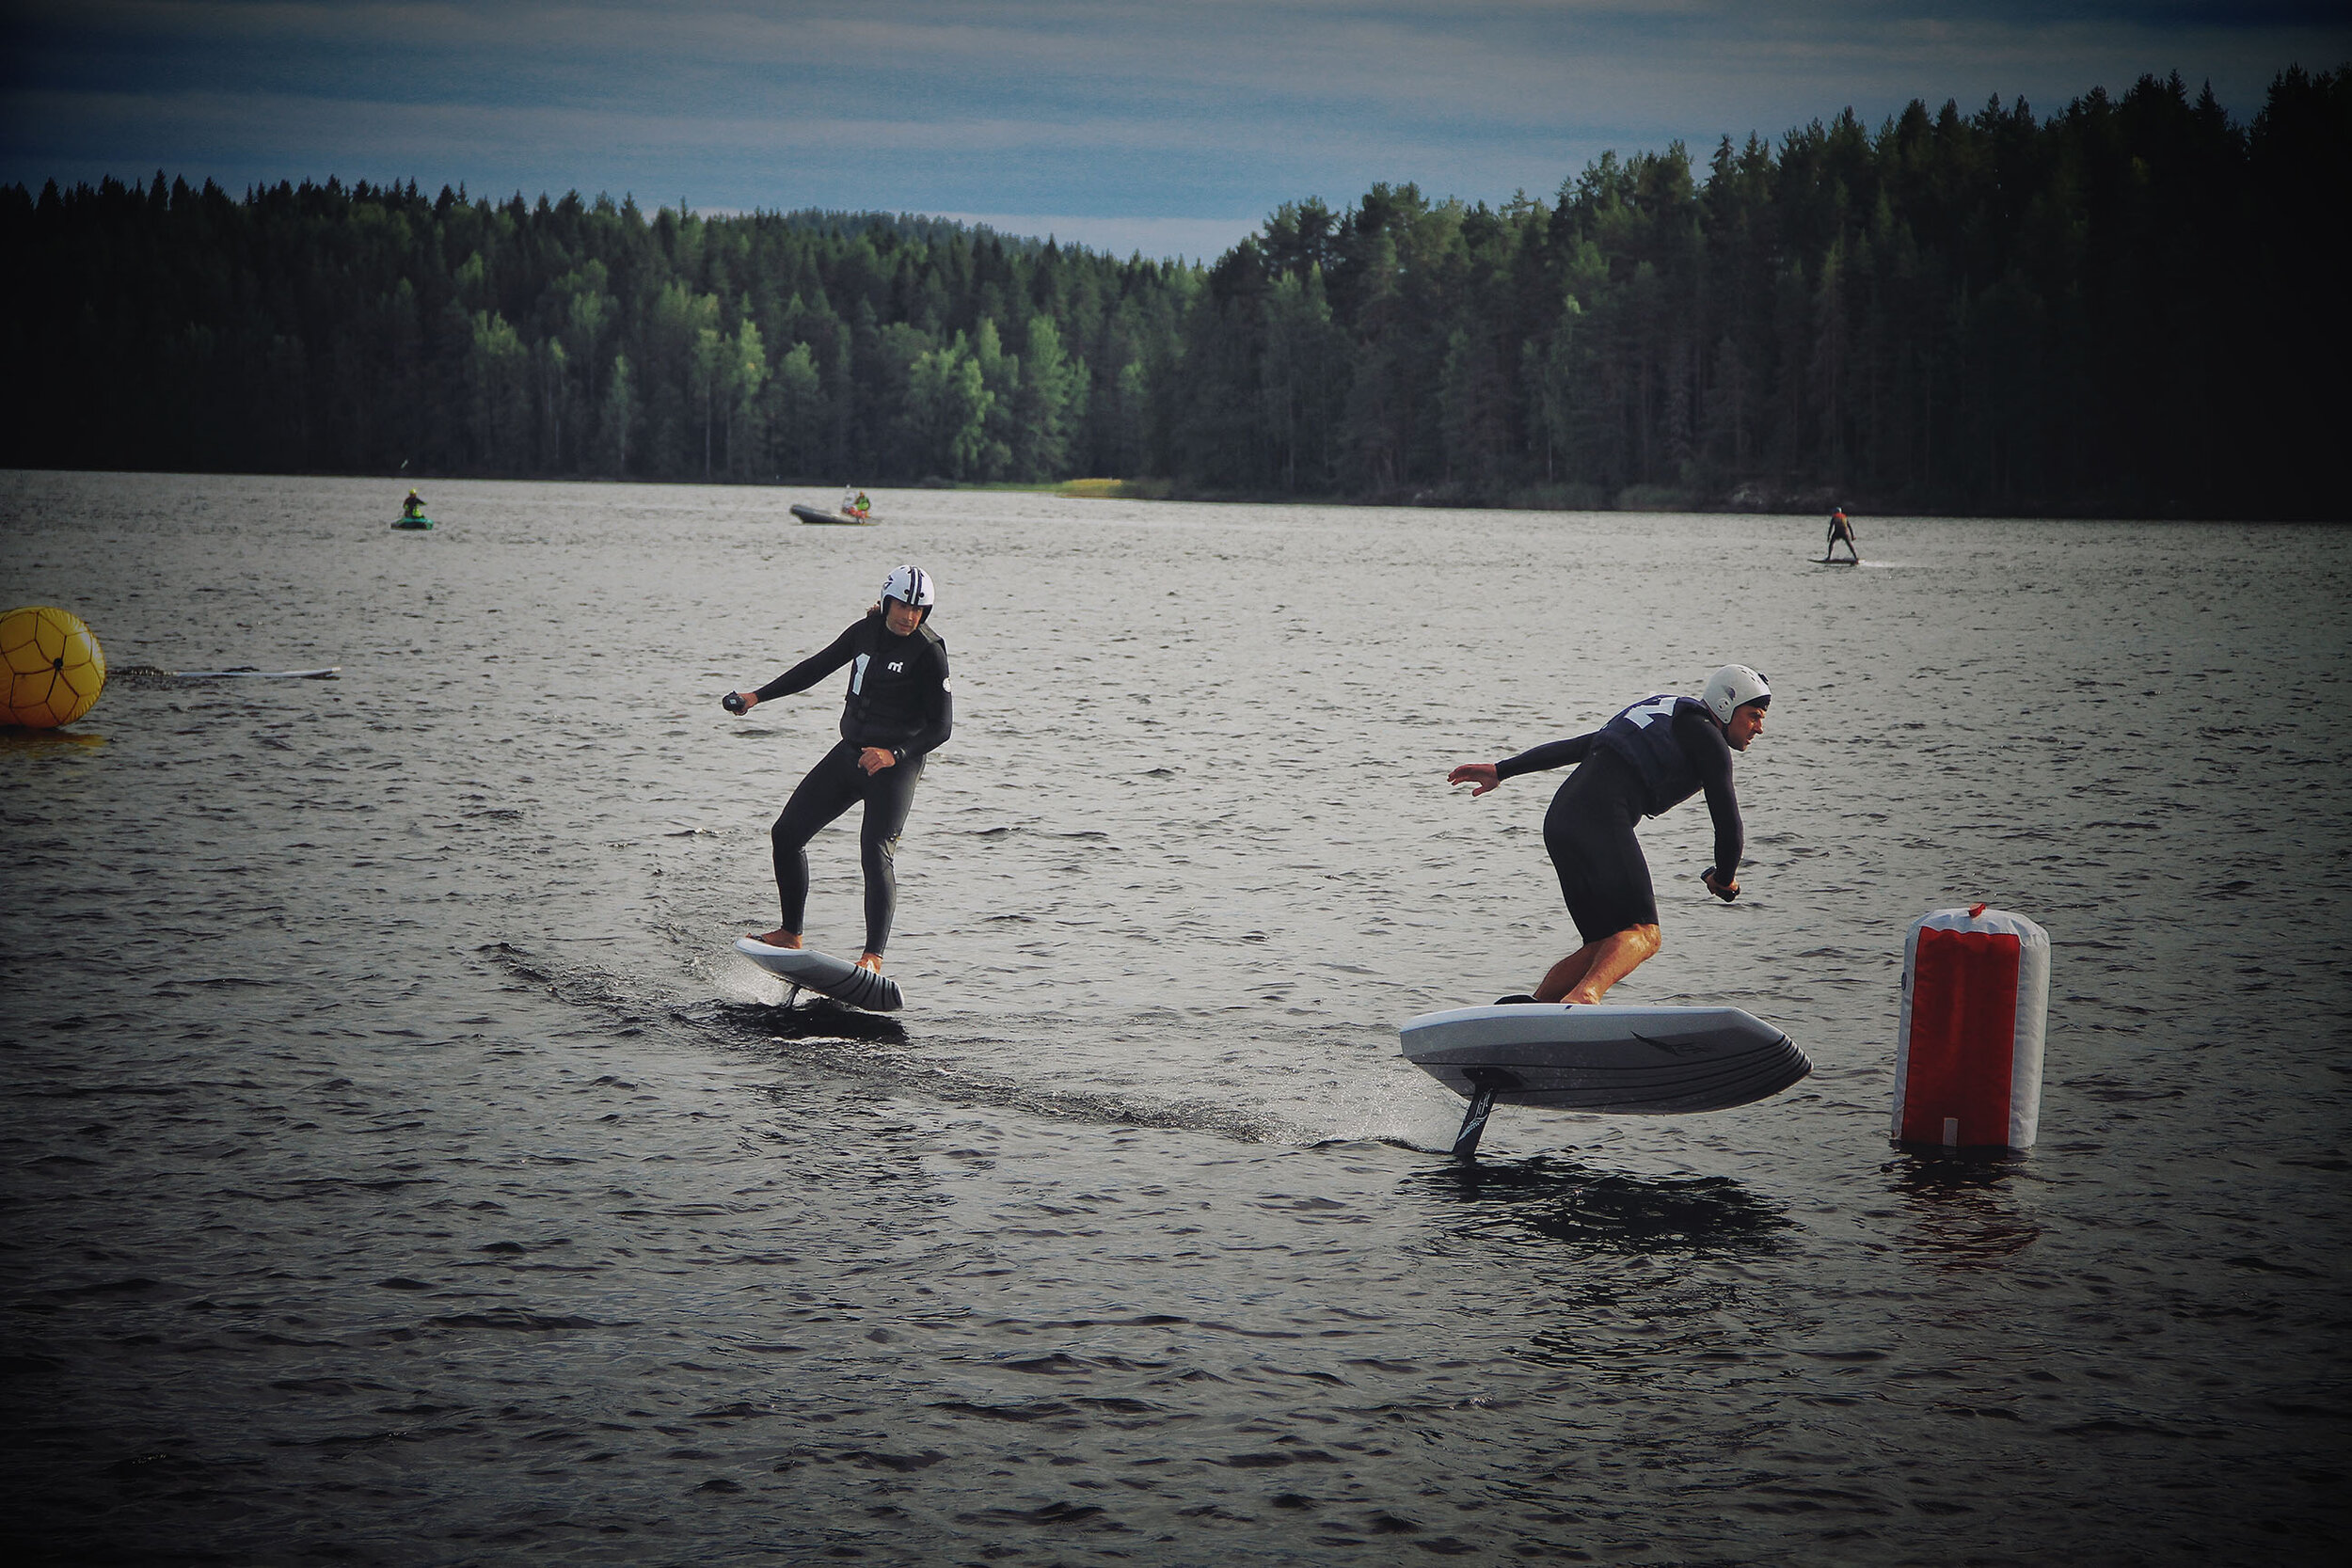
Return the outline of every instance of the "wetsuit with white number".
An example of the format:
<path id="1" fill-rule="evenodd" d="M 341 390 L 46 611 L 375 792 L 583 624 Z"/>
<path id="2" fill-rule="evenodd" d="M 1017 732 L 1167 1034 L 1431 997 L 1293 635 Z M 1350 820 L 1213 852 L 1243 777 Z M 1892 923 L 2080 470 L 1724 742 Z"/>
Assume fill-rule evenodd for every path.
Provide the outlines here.
<path id="1" fill-rule="evenodd" d="M 945 641 L 926 624 L 903 638 L 891 633 L 879 609 L 853 625 L 831 644 L 756 690 L 761 702 L 804 690 L 846 665 L 852 669 L 840 727 L 841 739 L 800 783 L 771 832 L 784 930 L 801 932 L 810 879 L 806 846 L 816 833 L 862 800 L 861 858 L 865 877 L 866 952 L 883 953 L 895 914 L 895 853 L 927 755 L 952 734 L 952 704 Z M 868 776 L 859 757 L 868 746 L 892 751 L 898 762 Z"/>
<path id="2" fill-rule="evenodd" d="M 1717 880 L 1734 881 L 1743 848 L 1742 827 L 1733 788 L 1730 749 L 1722 729 L 1697 699 L 1662 695 L 1630 705 L 1595 732 L 1533 748 L 1496 766 L 1501 779 L 1578 764 L 1555 796 L 1544 823 L 1545 845 L 1557 871 L 1565 903 L 1585 942 L 1597 942 L 1627 928 L 1659 922 L 1652 879 L 1633 830 L 1643 816 L 1659 816 L 1703 789 L 1714 823 Z"/>

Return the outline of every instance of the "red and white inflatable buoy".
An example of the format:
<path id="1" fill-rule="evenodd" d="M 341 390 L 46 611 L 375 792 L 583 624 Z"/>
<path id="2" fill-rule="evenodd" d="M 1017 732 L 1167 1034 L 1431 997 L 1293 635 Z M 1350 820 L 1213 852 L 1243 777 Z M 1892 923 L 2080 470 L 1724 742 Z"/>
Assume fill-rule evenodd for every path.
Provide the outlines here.
<path id="1" fill-rule="evenodd" d="M 2029 919 L 1979 905 L 1934 911 L 1913 923 L 1906 942 L 1892 1136 L 1899 1142 L 1944 1146 L 2031 1148 L 2037 1132 L 2050 971 L 2048 932 Z"/>

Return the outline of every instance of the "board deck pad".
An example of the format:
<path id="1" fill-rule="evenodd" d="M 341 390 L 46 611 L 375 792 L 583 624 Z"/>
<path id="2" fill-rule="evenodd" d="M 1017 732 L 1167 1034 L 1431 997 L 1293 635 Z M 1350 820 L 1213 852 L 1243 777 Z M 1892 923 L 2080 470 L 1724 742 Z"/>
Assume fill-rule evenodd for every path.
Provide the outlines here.
<path id="1" fill-rule="evenodd" d="M 1671 1115 L 1725 1109 L 1768 1098 L 1808 1075 L 1810 1061 L 1782 1031 L 1737 1007 L 1514 1004 L 1454 1009 L 1417 1016 L 1399 1030 L 1405 1057 L 1468 1100 L 1490 1088 L 1494 1103 L 1582 1112 Z"/>
<path id="2" fill-rule="evenodd" d="M 788 949 L 772 946 L 747 936 L 736 940 L 735 948 L 764 969 L 792 985 L 871 1012 L 898 1011 L 904 1006 L 903 994 L 895 980 L 840 958 L 811 949 Z"/>

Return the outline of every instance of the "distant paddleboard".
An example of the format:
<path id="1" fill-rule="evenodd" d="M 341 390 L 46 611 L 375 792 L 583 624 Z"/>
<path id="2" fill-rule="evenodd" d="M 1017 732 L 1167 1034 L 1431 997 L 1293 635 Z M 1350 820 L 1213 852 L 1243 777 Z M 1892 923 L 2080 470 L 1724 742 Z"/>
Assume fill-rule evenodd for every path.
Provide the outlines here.
<path id="1" fill-rule="evenodd" d="M 737 940 L 734 947 L 759 966 L 799 989 L 811 990 L 862 1009 L 879 1012 L 898 1011 L 904 1006 L 902 991 L 893 979 L 813 949 L 788 949 L 772 946 L 747 936 Z"/>
<path id="2" fill-rule="evenodd" d="M 1834 559 L 1825 557 L 1816 559 L 1816 563 L 1838 566 L 1854 566 L 1860 564 L 1858 559 Z"/>
<path id="3" fill-rule="evenodd" d="M 246 668 L 215 671 L 155 672 L 181 680 L 203 680 L 242 678 L 263 679 L 333 679 L 339 677 L 341 666 L 304 670 L 272 671 Z"/>
<path id="4" fill-rule="evenodd" d="M 1807 1076 L 1811 1063 L 1783 1032 L 1739 1008 L 1519 1003 L 1447 1010 L 1415 1017 L 1399 1031 L 1406 1058 L 1471 1102 L 1454 1150 L 1464 1160 L 1472 1157 L 1488 1111 L 1496 1103 L 1595 1113 L 1669 1115 L 1719 1110 L 1760 1101 Z"/>

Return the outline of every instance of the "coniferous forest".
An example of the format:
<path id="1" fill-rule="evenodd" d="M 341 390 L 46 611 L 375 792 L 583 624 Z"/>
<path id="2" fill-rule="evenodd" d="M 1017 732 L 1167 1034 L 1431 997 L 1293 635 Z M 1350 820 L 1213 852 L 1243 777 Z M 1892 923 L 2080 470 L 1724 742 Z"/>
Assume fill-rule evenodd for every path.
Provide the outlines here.
<path id="1" fill-rule="evenodd" d="M 1338 211 L 1314 198 L 1288 204 L 1212 265 L 1124 259 L 917 217 L 813 212 L 715 216 L 567 196 L 497 201 L 397 184 L 283 184 L 233 198 L 208 182 L 0 188 L 6 387 L 0 461 L 17 467 L 882 483 L 1164 476 L 1183 494 L 1597 506 L 1842 503 L 1885 509 L 2248 517 L 2338 515 L 2352 356 L 2352 70 L 2282 73 L 2247 123 L 2174 78 L 2085 96 L 2045 119 L 2025 103 L 1909 108 L 1873 130 L 1849 112 L 1765 141 L 1602 157 L 1547 198 L 1466 206 L 1384 183 Z"/>

